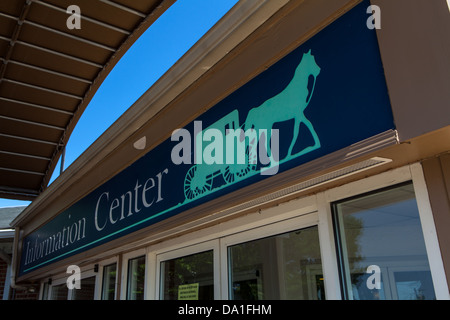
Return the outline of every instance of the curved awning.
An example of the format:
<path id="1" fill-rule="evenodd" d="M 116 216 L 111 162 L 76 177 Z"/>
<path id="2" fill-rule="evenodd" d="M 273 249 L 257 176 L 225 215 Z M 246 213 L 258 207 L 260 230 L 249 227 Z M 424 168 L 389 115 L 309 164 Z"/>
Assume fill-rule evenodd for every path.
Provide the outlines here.
<path id="1" fill-rule="evenodd" d="M 0 197 L 14 199 L 31 200 L 45 189 L 74 127 L 98 88 L 117 62 L 146 29 L 166 10 L 176 1 L 174 0 L 0 0 Z M 81 29 L 70 29 L 66 23 L 72 14 L 66 12 L 70 5 L 77 5 L 81 12 Z"/>

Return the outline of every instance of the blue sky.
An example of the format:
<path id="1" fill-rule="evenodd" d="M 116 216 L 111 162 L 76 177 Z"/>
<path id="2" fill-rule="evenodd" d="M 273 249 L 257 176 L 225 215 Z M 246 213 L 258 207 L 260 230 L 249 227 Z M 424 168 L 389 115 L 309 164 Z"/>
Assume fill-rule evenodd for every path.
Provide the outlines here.
<path id="1" fill-rule="evenodd" d="M 80 155 L 155 82 L 232 7 L 236 4 L 238 0 L 178 0 L 139 38 L 118 63 L 105 80 L 88 106 L 72 134 L 66 149 L 65 169 Z M 0 208 L 4 207 L 27 204 L 28 202 L 0 199 Z M 51 181 L 58 177 L 60 166 L 59 162 Z"/>

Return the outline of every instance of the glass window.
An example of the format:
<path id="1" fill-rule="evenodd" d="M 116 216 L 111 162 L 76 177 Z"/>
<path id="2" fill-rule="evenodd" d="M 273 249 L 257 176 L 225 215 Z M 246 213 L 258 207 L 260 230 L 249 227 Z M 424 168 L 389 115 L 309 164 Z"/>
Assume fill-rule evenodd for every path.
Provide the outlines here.
<path id="1" fill-rule="evenodd" d="M 168 300 L 213 300 L 214 298 L 213 250 L 195 254 L 161 262 L 161 299 Z"/>
<path id="2" fill-rule="evenodd" d="M 128 265 L 128 275 L 127 300 L 144 300 L 145 274 L 145 256 L 141 256 L 133 259 L 130 259 Z"/>
<path id="3" fill-rule="evenodd" d="M 114 300 L 115 298 L 116 282 L 116 274 L 117 264 L 115 263 L 110 265 L 104 266 L 103 271 L 102 292 L 102 300 Z"/>
<path id="4" fill-rule="evenodd" d="M 80 289 L 72 289 L 73 300 L 94 300 L 95 288 L 95 283 L 96 277 L 95 276 L 81 279 L 80 284 Z"/>
<path id="5" fill-rule="evenodd" d="M 42 299 L 43 300 L 48 300 L 49 298 L 49 287 L 50 287 L 48 282 L 47 282 L 43 284 Z"/>
<path id="6" fill-rule="evenodd" d="M 344 298 L 359 300 L 395 300 L 399 299 L 412 300 L 435 299 L 435 295 L 419 215 L 412 184 L 408 183 L 403 185 L 347 200 L 334 204 L 334 213 L 338 238 L 338 257 L 339 255 Z"/>
<path id="7" fill-rule="evenodd" d="M 230 282 L 229 288 L 230 299 L 241 300 L 266 300 L 270 299 L 297 300 L 320 300 L 325 298 L 318 232 L 318 226 L 311 227 L 228 247 Z"/>
<path id="8" fill-rule="evenodd" d="M 67 300 L 68 298 L 68 288 L 65 282 L 64 284 L 63 284 L 52 286 L 51 295 L 51 300 Z"/>

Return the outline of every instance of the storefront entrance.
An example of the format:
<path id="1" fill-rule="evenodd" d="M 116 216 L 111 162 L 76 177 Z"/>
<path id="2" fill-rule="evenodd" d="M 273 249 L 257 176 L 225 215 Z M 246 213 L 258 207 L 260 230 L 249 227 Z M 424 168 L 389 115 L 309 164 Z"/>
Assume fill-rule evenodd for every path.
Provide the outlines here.
<path id="1" fill-rule="evenodd" d="M 440 281 L 443 271 L 435 230 L 420 165 L 412 165 L 344 185 L 318 194 L 284 202 L 272 207 L 244 215 L 221 223 L 147 246 L 101 262 L 96 274 L 89 265 L 82 273 L 81 290 L 68 289 L 64 275 L 50 285 L 44 282 L 43 299 L 112 299 L 143 300 L 313 300 L 336 299 L 361 300 L 427 300 L 442 299 L 447 293 L 446 284 Z"/>

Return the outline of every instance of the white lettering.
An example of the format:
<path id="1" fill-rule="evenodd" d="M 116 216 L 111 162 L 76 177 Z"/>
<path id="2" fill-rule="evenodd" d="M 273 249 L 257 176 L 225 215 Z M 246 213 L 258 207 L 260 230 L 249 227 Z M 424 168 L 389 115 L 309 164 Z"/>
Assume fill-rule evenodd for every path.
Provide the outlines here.
<path id="1" fill-rule="evenodd" d="M 211 315 L 212 309 L 214 307 L 207 307 L 195 306 L 197 307 L 190 306 L 186 304 L 185 306 L 181 307 L 179 307 L 178 314 L 181 315 L 203 315 L 207 318 Z"/>
<path id="2" fill-rule="evenodd" d="M 226 129 L 226 145 L 227 149 L 226 156 L 226 164 L 234 164 L 236 159 L 236 164 L 245 164 L 245 138 L 248 137 L 250 142 L 252 138 L 249 136 L 253 134 L 256 141 L 256 130 L 246 130 L 245 132 L 241 129 Z M 241 142 L 241 138 L 242 139 L 244 143 Z"/>
<path id="3" fill-rule="evenodd" d="M 162 183 L 162 177 L 163 173 L 168 174 L 168 170 L 166 167 L 166 169 L 156 175 L 158 179 L 158 197 L 157 202 L 159 202 L 163 200 L 162 195 L 161 197 Z"/>
<path id="4" fill-rule="evenodd" d="M 81 289 L 81 271 L 79 267 L 75 265 L 72 265 L 68 266 L 66 273 L 71 274 L 73 275 L 69 276 L 66 282 L 67 284 L 67 288 L 70 289 Z"/>
<path id="5" fill-rule="evenodd" d="M 195 136 L 194 143 L 194 163 L 197 164 L 202 164 L 202 153 L 203 149 L 202 140 L 203 142 L 202 133 L 202 121 L 194 121 L 194 138 Z"/>
<path id="6" fill-rule="evenodd" d="M 134 210 L 136 213 L 140 211 L 142 209 L 138 208 L 138 191 L 141 186 L 142 188 L 142 185 L 140 185 L 138 180 L 137 179 L 136 185 L 134 189 L 135 193 L 135 201 Z"/>
<path id="7" fill-rule="evenodd" d="M 24 265 L 26 266 L 46 256 L 55 252 L 68 245 L 70 245 L 84 238 L 85 238 L 86 223 L 86 219 L 84 218 L 74 222 L 69 226 L 64 226 L 62 230 L 48 236 L 40 240 L 39 234 L 35 240 L 31 241 L 27 241 L 25 246 L 25 261 Z M 34 242 L 34 246 L 32 243 Z"/>
<path id="8" fill-rule="evenodd" d="M 371 290 L 373 289 L 377 289 L 377 290 L 381 289 L 381 270 L 379 266 L 377 265 L 370 265 L 367 269 L 366 273 L 374 273 L 370 276 L 369 276 L 366 282 L 367 288 Z"/>
<path id="9" fill-rule="evenodd" d="M 109 219 L 111 224 L 115 224 L 117 222 L 119 218 L 115 219 L 113 217 L 113 210 L 119 207 L 120 205 L 120 201 L 116 198 L 114 198 L 111 203 L 109 213 Z M 123 215 L 123 211 L 122 209 L 122 213 Z M 122 208 L 123 210 L 123 205 Z"/>
<path id="10" fill-rule="evenodd" d="M 143 207 L 147 208 L 163 200 L 162 186 L 163 175 L 169 173 L 167 168 L 155 175 L 155 177 L 148 178 L 144 184 L 140 184 L 138 179 L 132 189 L 126 192 L 121 195 L 110 200 L 110 196 L 109 192 L 102 193 L 97 200 L 94 216 L 94 222 L 97 231 L 101 231 L 104 230 L 108 223 L 112 225 L 131 216 L 136 213 L 140 212 Z M 103 209 L 103 207 L 108 208 L 109 212 Z M 78 228 L 78 234 L 82 231 Z M 106 217 L 106 212 L 108 212 L 108 217 Z"/>
<path id="11" fill-rule="evenodd" d="M 261 168 L 261 175 L 274 175 L 278 172 L 279 166 L 279 129 L 272 129 L 270 133 L 270 138 L 268 137 L 267 130 L 264 129 L 264 139 L 265 143 L 260 142 L 259 153 L 259 158 L 261 163 L 266 165 L 270 163 L 270 166 Z M 262 135 L 260 132 L 260 138 Z M 269 141 L 270 139 L 270 145 Z"/>
<path id="12" fill-rule="evenodd" d="M 279 129 L 263 129 L 257 130 L 250 128 L 245 131 L 240 128 L 236 129 L 226 128 L 224 134 L 221 130 L 214 128 L 210 128 L 202 131 L 202 121 L 194 121 L 194 164 L 203 164 L 203 162 L 208 165 L 219 164 L 235 165 L 236 164 L 257 164 L 258 154 L 261 164 L 270 166 L 261 168 L 261 175 L 273 175 L 278 172 L 279 156 Z M 182 164 L 191 164 L 191 136 L 188 130 L 184 129 L 178 129 L 173 131 L 171 141 L 179 141 L 182 136 L 182 141 L 175 145 L 172 149 L 171 154 L 172 162 L 177 165 Z M 204 145 L 204 141 L 208 143 Z M 256 151 L 257 146 L 259 152 Z"/>
<path id="13" fill-rule="evenodd" d="M 181 142 L 174 146 L 171 152 L 171 158 L 174 164 L 178 165 L 182 163 L 185 164 L 191 164 L 191 136 L 189 131 L 185 129 L 177 129 L 172 133 L 171 137 L 171 141 L 180 141 L 180 138 L 182 138 Z"/>
<path id="14" fill-rule="evenodd" d="M 154 200 L 154 198 L 149 202 L 148 203 L 146 193 L 149 189 L 150 191 L 155 185 L 155 181 L 153 178 L 149 178 L 144 185 L 142 193 L 142 200 L 143 204 L 146 208 L 151 206 L 153 204 Z M 150 182 L 151 183 L 148 187 L 147 184 Z"/>
<path id="15" fill-rule="evenodd" d="M 81 10 L 79 6 L 75 5 L 70 5 L 69 7 L 68 5 L 66 12 L 67 14 L 71 14 L 69 18 L 67 19 L 66 24 L 67 28 L 71 30 L 76 29 L 81 29 Z"/>
<path id="16" fill-rule="evenodd" d="M 124 217 L 124 213 L 125 199 L 128 194 L 128 212 L 127 217 L 132 215 L 133 214 L 132 209 L 132 197 L 133 199 L 132 193 L 131 191 L 127 191 L 125 194 L 121 195 L 121 217 Z"/>
<path id="17" fill-rule="evenodd" d="M 367 20 L 366 24 L 368 29 L 372 30 L 375 29 L 381 29 L 381 10 L 379 6 L 375 5 L 372 5 L 367 8 L 367 14 L 371 14 L 371 15 Z"/>
<path id="18" fill-rule="evenodd" d="M 203 159 L 205 163 L 210 165 L 215 163 L 216 164 L 223 164 L 223 137 L 221 131 L 217 129 L 209 129 L 204 131 L 203 138 L 204 141 L 212 141 L 204 148 L 203 155 Z"/>
<path id="19" fill-rule="evenodd" d="M 78 227 L 77 223 L 73 223 L 70 228 L 70 231 L 68 231 L 68 237 L 70 241 L 71 244 L 77 240 L 78 231 Z"/>
<path id="20" fill-rule="evenodd" d="M 96 226 L 97 231 L 99 231 L 103 230 L 106 225 L 107 221 L 105 219 L 105 222 L 102 227 L 99 226 L 98 221 L 98 211 L 101 198 L 105 195 L 106 195 L 106 199 L 107 201 L 109 197 L 109 193 L 107 192 L 105 192 L 101 194 L 97 201 L 94 218 L 95 228 Z"/>

